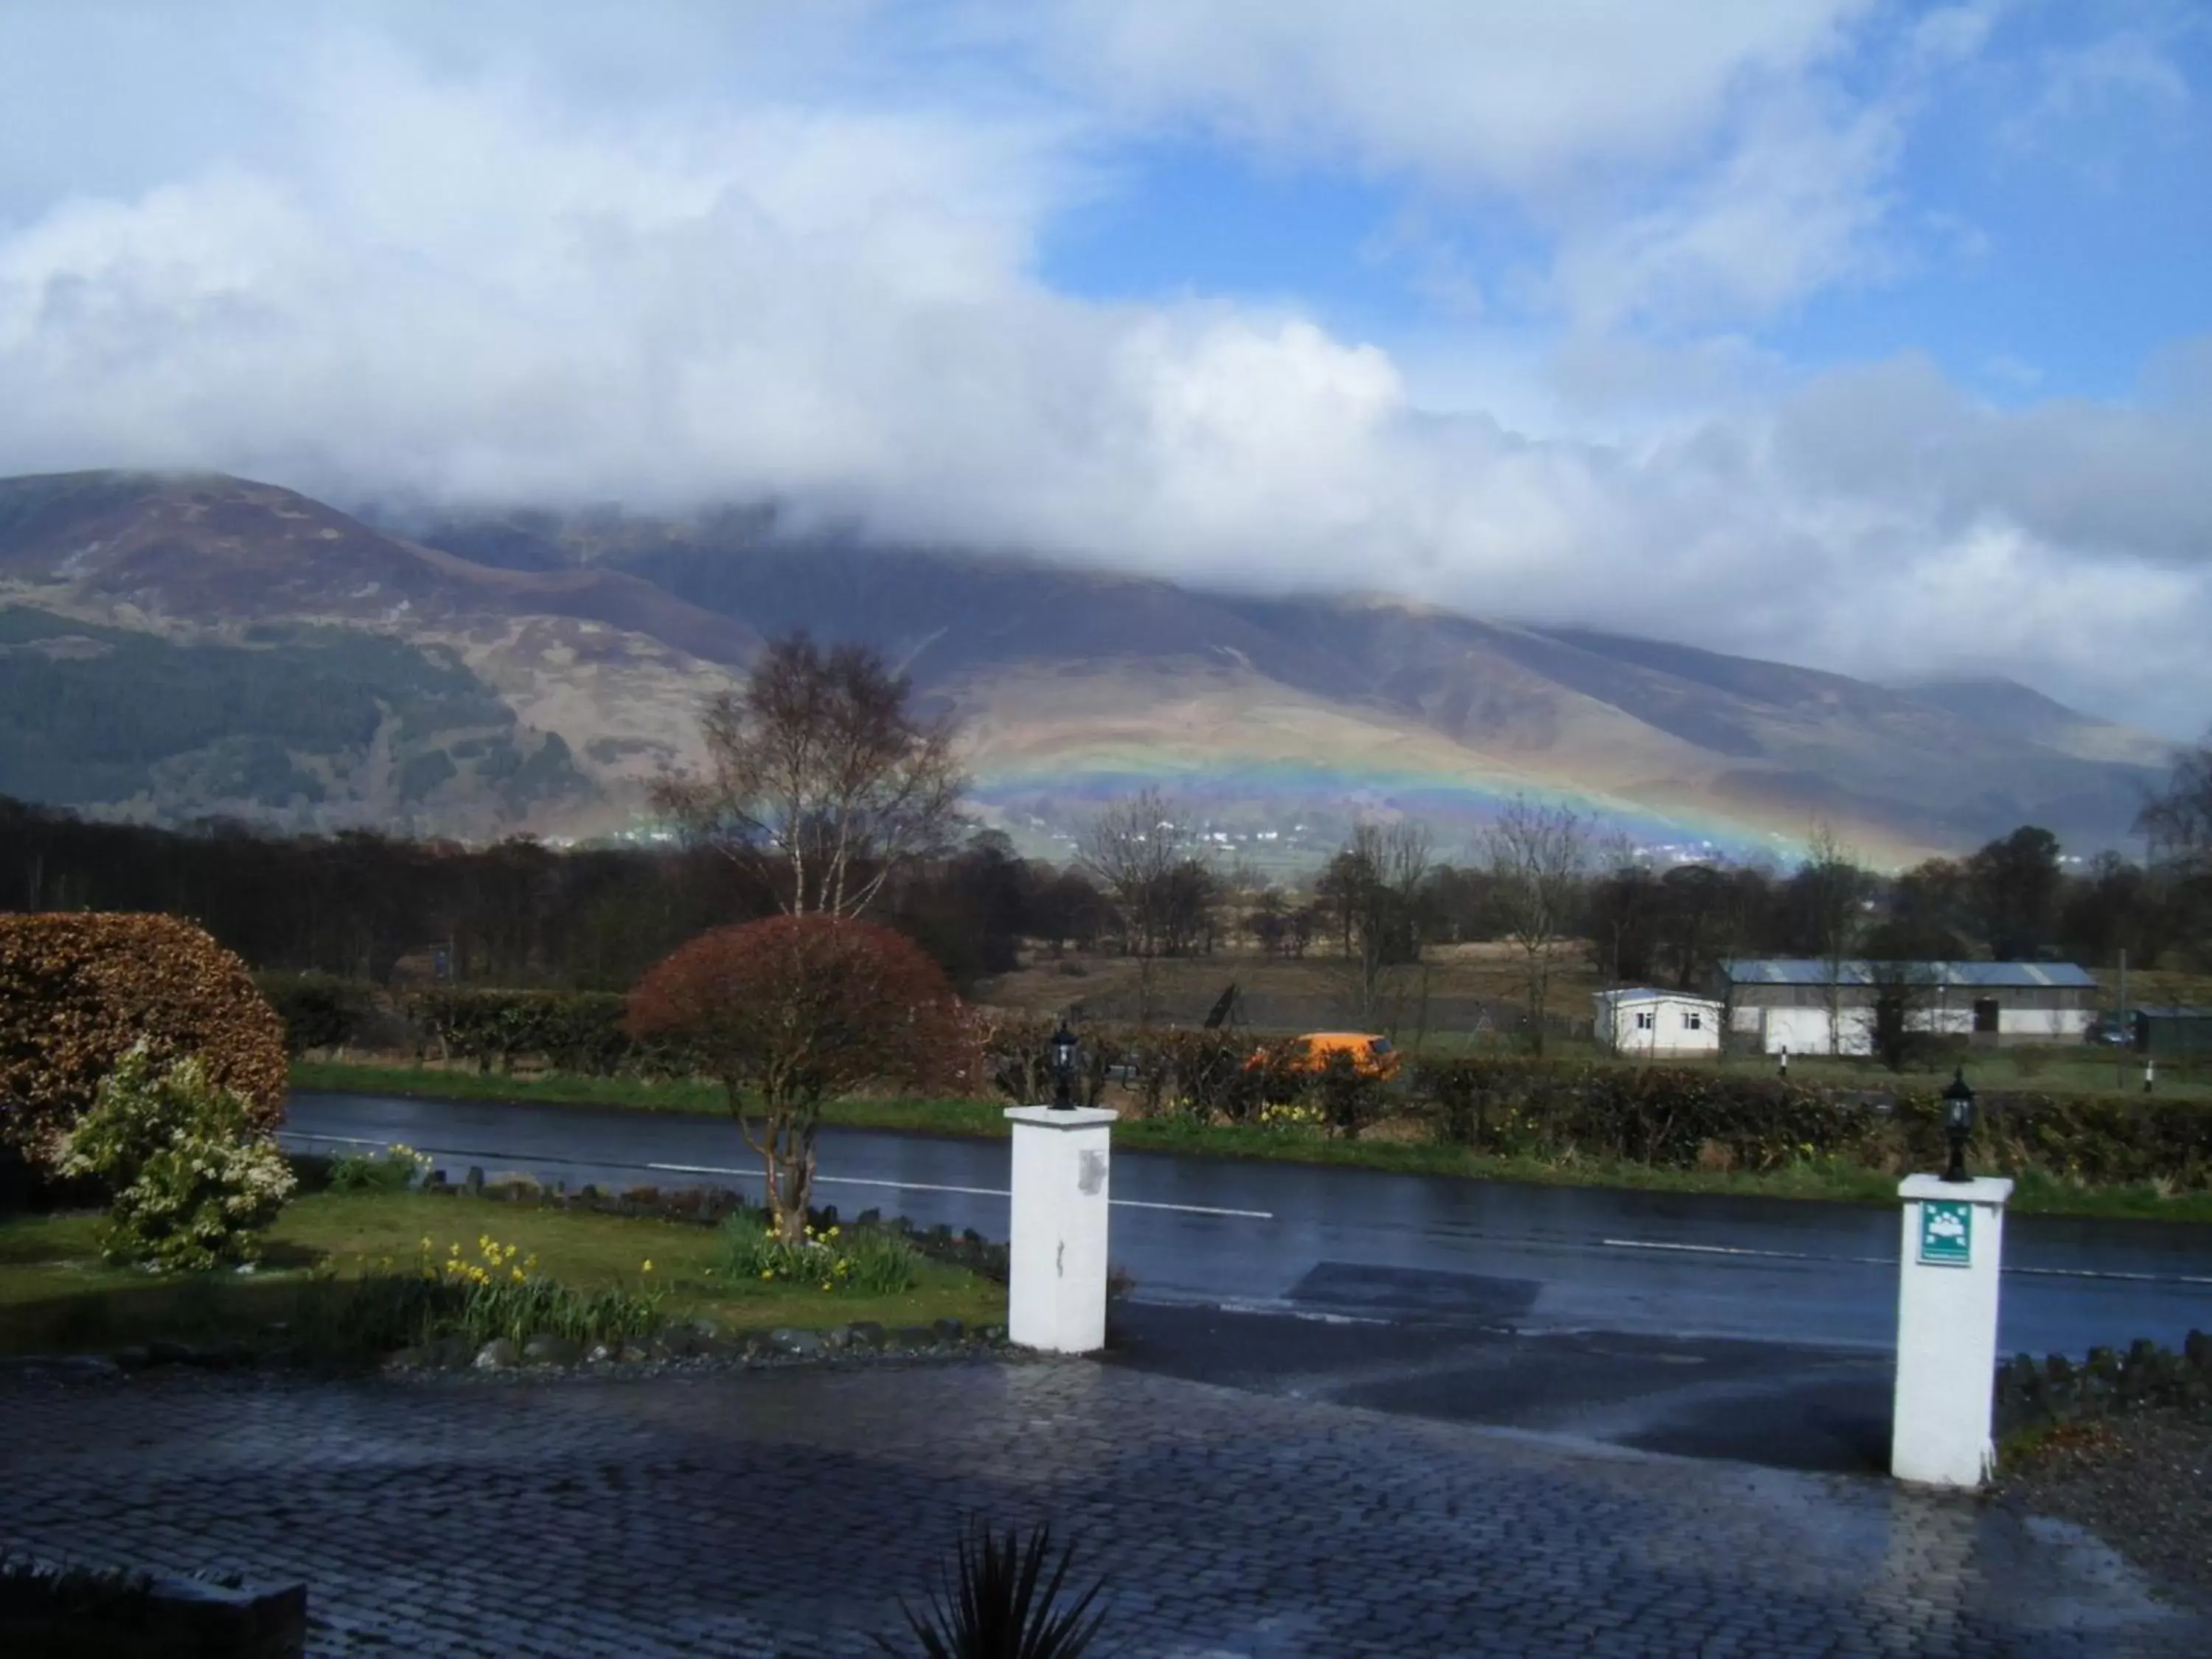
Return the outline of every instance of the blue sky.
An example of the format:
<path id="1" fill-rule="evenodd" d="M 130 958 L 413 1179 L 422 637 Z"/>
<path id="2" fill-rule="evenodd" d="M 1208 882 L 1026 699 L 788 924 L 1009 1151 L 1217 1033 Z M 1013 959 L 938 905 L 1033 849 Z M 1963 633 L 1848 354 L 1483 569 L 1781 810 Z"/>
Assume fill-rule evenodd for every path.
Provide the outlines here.
<path id="1" fill-rule="evenodd" d="M 337 496 L 674 506 L 770 496 L 875 528 L 1243 587 L 1373 591 L 1491 615 L 1594 624 L 1889 679 L 1994 672 L 2179 737 L 2212 721 L 2212 8 L 2197 0 L 646 0 L 622 8 L 557 0 L 90 0 L 0 9 L 0 466 L 221 465 Z"/>

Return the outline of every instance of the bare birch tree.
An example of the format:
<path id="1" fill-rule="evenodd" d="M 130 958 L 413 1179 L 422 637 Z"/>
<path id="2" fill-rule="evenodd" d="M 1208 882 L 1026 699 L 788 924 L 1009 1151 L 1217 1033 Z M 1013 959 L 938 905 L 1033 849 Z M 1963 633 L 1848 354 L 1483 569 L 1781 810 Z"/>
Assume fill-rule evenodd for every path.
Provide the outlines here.
<path id="1" fill-rule="evenodd" d="M 1151 788 L 1102 808 L 1077 842 L 1078 861 L 1107 893 L 1120 921 L 1125 949 L 1138 959 L 1139 1024 L 1148 1024 L 1154 1011 L 1157 959 L 1175 946 L 1194 872 L 1205 872 L 1195 837 L 1182 810 Z"/>
<path id="2" fill-rule="evenodd" d="M 667 775 L 653 788 L 653 805 L 696 842 L 714 848 L 764 877 L 787 913 L 859 915 L 900 867 L 949 846 L 967 780 L 955 756 L 955 730 L 949 719 L 926 720 L 911 709 L 911 682 L 890 672 L 877 653 L 853 644 L 822 650 L 802 631 L 771 642 L 741 687 L 710 699 L 702 720 L 708 761 L 702 774 Z"/>
<path id="3" fill-rule="evenodd" d="M 1534 1052 L 1541 1053 L 1553 966 L 1570 935 L 1583 896 L 1589 862 L 1590 835 L 1586 821 L 1570 809 L 1542 807 L 1517 797 L 1484 832 L 1482 841 L 1492 885 L 1490 897 L 1503 933 L 1522 951 L 1526 985 L 1530 1044 Z"/>

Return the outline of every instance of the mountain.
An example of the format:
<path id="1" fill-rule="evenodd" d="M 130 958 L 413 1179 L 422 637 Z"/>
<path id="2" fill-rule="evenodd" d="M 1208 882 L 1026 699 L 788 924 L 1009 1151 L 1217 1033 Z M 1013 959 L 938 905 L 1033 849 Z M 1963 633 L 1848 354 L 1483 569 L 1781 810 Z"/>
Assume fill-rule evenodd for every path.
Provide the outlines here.
<path id="1" fill-rule="evenodd" d="M 2001 678 L 1983 678 L 1919 684 L 1901 688 L 1910 696 L 1984 728 L 2081 759 L 2160 768 L 2167 766 L 2171 746 L 2143 732 L 2084 714 L 2014 681 Z"/>
<path id="2" fill-rule="evenodd" d="M 1646 842 L 1783 849 L 1821 816 L 1874 858 L 1954 849 L 2034 821 L 2078 848 L 2117 843 L 2166 764 L 2161 744 L 2008 684 L 1887 689 L 1839 676 L 1586 630 L 1534 628 L 1369 598 L 1251 598 L 954 548 L 886 545 L 832 532 L 793 530 L 764 507 L 656 519 L 611 511 L 442 517 L 372 507 L 353 515 L 284 489 L 224 477 L 88 473 L 0 480 L 0 791 L 137 817 L 233 813 L 302 827 L 376 823 L 463 835 L 599 833 L 631 822 L 647 777 L 696 758 L 696 711 L 771 635 L 798 627 L 878 647 L 965 725 L 982 811 L 1048 848 L 1102 795 L 1157 782 L 1248 852 L 1314 856 L 1362 814 L 1403 811 L 1431 820 L 1449 848 L 1502 799 L 1520 793 L 1602 812 Z"/>

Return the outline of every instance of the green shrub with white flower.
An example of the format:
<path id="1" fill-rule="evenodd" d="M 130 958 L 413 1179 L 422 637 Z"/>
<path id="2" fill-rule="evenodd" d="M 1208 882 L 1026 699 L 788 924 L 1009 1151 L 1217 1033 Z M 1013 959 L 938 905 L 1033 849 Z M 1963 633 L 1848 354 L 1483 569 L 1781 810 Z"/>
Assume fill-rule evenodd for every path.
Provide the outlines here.
<path id="1" fill-rule="evenodd" d="M 331 1161 L 326 1182 L 331 1190 L 339 1192 L 398 1192 L 410 1189 L 428 1172 L 434 1161 L 428 1156 L 404 1144 L 394 1143 L 378 1153 L 347 1152 L 339 1155 Z"/>
<path id="2" fill-rule="evenodd" d="M 199 1271 L 252 1263 L 258 1258 L 261 1232 L 275 1221 L 297 1182 L 275 1141 L 254 1126 L 252 1104 L 244 1096 L 211 1083 L 198 1059 L 188 1058 L 159 1072 L 143 1043 L 127 1051 L 100 1085 L 95 1103 L 67 1138 L 59 1167 L 64 1175 L 100 1178 L 112 1194 L 100 1243 L 106 1258 L 164 1271 Z"/>

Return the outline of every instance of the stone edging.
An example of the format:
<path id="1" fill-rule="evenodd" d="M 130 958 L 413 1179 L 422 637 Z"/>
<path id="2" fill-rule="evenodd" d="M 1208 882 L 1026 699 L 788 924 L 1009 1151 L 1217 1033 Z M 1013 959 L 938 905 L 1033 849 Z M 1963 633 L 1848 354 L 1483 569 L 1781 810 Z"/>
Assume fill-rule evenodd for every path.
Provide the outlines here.
<path id="1" fill-rule="evenodd" d="M 1999 1363 L 1995 1381 L 1996 1431 L 1999 1438 L 2057 1424 L 2161 1407 L 2212 1414 L 2212 1337 L 2192 1329 L 2178 1352 L 2142 1338 L 2123 1352 L 2095 1346 L 2080 1364 L 2053 1353 L 2039 1363 L 2025 1353 Z"/>

